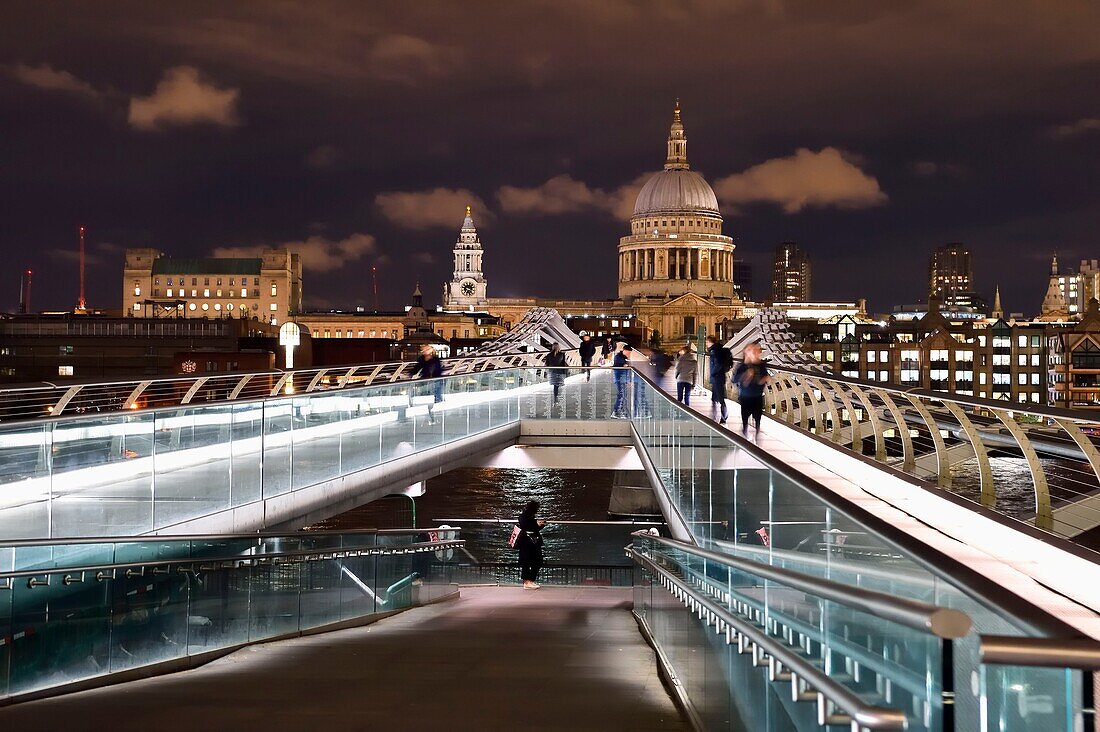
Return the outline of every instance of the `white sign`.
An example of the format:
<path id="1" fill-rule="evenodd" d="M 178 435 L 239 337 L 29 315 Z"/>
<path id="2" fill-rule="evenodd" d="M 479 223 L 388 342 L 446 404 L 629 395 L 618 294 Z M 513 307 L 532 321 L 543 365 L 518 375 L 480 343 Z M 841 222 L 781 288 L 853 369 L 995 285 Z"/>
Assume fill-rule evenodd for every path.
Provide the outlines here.
<path id="1" fill-rule="evenodd" d="M 286 322 L 280 327 L 279 334 L 279 344 L 285 348 L 285 368 L 289 370 L 294 368 L 293 352 L 296 347 L 300 345 L 301 339 L 301 329 L 296 323 L 290 322 Z"/>

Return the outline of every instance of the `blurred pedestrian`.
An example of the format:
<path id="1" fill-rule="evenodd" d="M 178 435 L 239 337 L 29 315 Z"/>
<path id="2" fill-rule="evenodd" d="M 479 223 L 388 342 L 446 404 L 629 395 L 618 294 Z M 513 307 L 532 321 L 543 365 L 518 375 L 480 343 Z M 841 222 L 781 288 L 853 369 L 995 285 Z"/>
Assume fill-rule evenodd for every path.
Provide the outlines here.
<path id="1" fill-rule="evenodd" d="M 690 405 L 690 395 L 696 381 L 698 362 L 690 343 L 679 350 L 675 364 L 674 376 L 677 384 L 677 400 L 685 405 Z"/>
<path id="2" fill-rule="evenodd" d="M 581 361 L 581 365 L 585 370 L 587 380 L 591 381 L 591 369 L 597 346 L 587 333 L 582 336 L 579 348 L 579 356 Z"/>
<path id="3" fill-rule="evenodd" d="M 412 370 L 412 375 L 423 380 L 434 380 L 428 388 L 434 400 L 428 404 L 428 424 L 434 424 L 434 405 L 443 401 L 444 382 L 442 381 L 443 371 L 443 363 L 434 346 L 427 344 L 422 347 L 421 352 Z"/>
<path id="4" fill-rule="evenodd" d="M 566 358 L 558 343 L 552 343 L 549 351 L 544 360 L 544 364 L 548 367 L 548 377 L 553 390 L 553 397 L 554 403 L 558 401 L 560 394 L 561 388 L 564 383 L 567 373 L 566 366 Z"/>
<path id="5" fill-rule="evenodd" d="M 612 418 L 626 418 L 625 408 L 626 404 L 626 389 L 631 377 L 629 363 L 632 352 L 631 345 L 622 342 L 613 357 L 612 364 L 614 368 L 614 378 L 616 389 L 616 397 L 612 413 Z"/>
<path id="6" fill-rule="evenodd" d="M 727 376 L 733 365 L 732 355 L 729 349 L 719 344 L 716 336 L 710 335 L 706 337 L 712 405 L 712 418 L 720 412 L 719 424 L 725 424 L 727 420 L 727 407 L 725 403 L 725 392 Z"/>
<path id="7" fill-rule="evenodd" d="M 745 348 L 742 362 L 735 371 L 732 380 L 739 390 L 738 396 L 743 424 L 742 435 L 747 437 L 748 424 L 750 417 L 755 421 L 755 437 L 759 439 L 759 434 L 764 403 L 764 389 L 771 378 L 766 365 L 762 359 L 762 349 L 758 343 L 752 343 Z"/>

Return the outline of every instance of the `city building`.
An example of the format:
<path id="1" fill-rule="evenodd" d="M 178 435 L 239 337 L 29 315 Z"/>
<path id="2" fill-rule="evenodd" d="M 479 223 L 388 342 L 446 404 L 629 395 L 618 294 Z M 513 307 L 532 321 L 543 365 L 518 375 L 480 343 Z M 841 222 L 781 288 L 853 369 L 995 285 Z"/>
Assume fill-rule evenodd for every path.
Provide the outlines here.
<path id="1" fill-rule="evenodd" d="M 784 242 L 776 247 L 773 269 L 772 286 L 772 298 L 775 303 L 790 302 L 806 302 L 811 300 L 811 266 L 808 258 L 795 242 Z"/>
<path id="2" fill-rule="evenodd" d="M 735 256 L 733 265 L 734 279 L 734 286 L 735 292 L 738 298 L 744 301 L 750 301 L 752 298 L 752 280 L 753 274 L 752 267 L 743 257 Z"/>
<path id="3" fill-rule="evenodd" d="M 1078 297 L 1076 278 L 1064 276 L 1060 273 L 1056 253 L 1052 259 L 1047 289 L 1042 302 L 1039 320 L 1046 322 L 1061 322 L 1068 321 L 1071 316 L 1066 297 L 1067 288 L 1074 298 Z"/>
<path id="4" fill-rule="evenodd" d="M 980 321 L 952 321 L 940 313 L 938 300 L 932 297 L 928 311 L 921 318 L 878 322 L 846 315 L 823 321 L 791 321 L 791 330 L 802 340 L 802 349 L 837 372 L 850 377 L 1022 403 L 1045 403 L 1047 399 L 1047 340 L 1060 326 L 1037 322 Z"/>
<path id="5" fill-rule="evenodd" d="M 286 249 L 267 249 L 257 257 L 243 258 L 216 257 L 198 258 L 172 258 L 153 248 L 140 248 L 126 250 L 123 274 L 122 301 L 124 313 L 137 317 L 216 318 L 253 318 L 278 325 L 302 310 L 302 269 L 299 255 Z"/>
<path id="6" fill-rule="evenodd" d="M 473 222 L 471 206 L 467 206 L 465 217 L 453 250 L 453 258 L 454 266 L 452 280 L 444 285 L 442 302 L 444 310 L 482 310 L 486 304 L 487 283 L 483 271 L 483 252 L 480 240 Z"/>
<path id="7" fill-rule="evenodd" d="M 976 292 L 972 264 L 972 256 L 970 250 L 961 243 L 951 243 L 935 249 L 929 259 L 929 297 L 938 298 L 944 313 L 957 313 L 961 319 L 978 319 L 988 317 L 990 313 L 988 304 L 984 297 Z"/>
<path id="8" fill-rule="evenodd" d="M 177 358 L 181 354 L 202 352 L 202 357 L 195 356 L 196 370 L 246 370 L 265 367 L 272 361 L 277 327 L 254 319 L 137 318 L 93 315 L 56 314 L 52 315 L 18 315 L 0 319 L 0 381 L 15 382 L 116 379 L 176 375 L 186 358 Z"/>
<path id="9" fill-rule="evenodd" d="M 1100 297 L 1100 267 L 1097 260 L 1081 260 L 1079 268 L 1076 272 L 1071 271 L 1065 272 L 1058 271 L 1057 258 L 1055 253 L 1052 274 L 1056 272 L 1058 277 L 1058 286 L 1068 315 L 1072 317 L 1077 316 L 1084 312 L 1088 301 L 1095 297 Z"/>
<path id="10" fill-rule="evenodd" d="M 1096 298 L 1089 298 L 1080 322 L 1052 333 L 1048 335 L 1049 363 L 1049 403 L 1053 406 L 1076 409 L 1100 410 L 1100 308 Z"/>

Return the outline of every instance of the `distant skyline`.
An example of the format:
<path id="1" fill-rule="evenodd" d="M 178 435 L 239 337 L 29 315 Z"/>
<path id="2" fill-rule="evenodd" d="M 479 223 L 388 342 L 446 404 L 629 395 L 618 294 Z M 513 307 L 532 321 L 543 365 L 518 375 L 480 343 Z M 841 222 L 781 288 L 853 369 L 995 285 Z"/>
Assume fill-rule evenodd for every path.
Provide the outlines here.
<path id="1" fill-rule="evenodd" d="M 1006 312 L 1038 312 L 1053 251 L 1064 268 L 1100 256 L 1100 43 L 1100 4 L 1056 0 L 917 0 L 904 4 L 763 0 L 724 3 L 627 0 L 457 3 L 332 0 L 245 4 L 199 1 L 184 5 L 121 1 L 10 5 L 0 32 L 0 248 L 9 266 L 0 288 L 0 309 L 16 310 L 21 270 L 34 269 L 33 309 L 71 309 L 77 299 L 77 227 L 88 226 L 88 299 L 90 307 L 117 308 L 122 249 L 148 245 L 182 258 L 292 244 L 304 253 L 306 305 L 317 308 L 371 306 L 370 266 L 378 265 L 383 308 L 406 304 L 418 279 L 429 302 L 437 302 L 465 207 L 470 203 L 483 240 L 490 295 L 604 298 L 615 295 L 616 253 L 640 179 L 661 166 L 673 101 L 681 100 L 691 163 L 714 187 L 739 254 L 754 267 L 753 295 L 768 296 L 773 248 L 782 241 L 797 241 L 813 262 L 815 299 L 868 298 L 872 313 L 926 299 L 928 257 L 935 247 L 958 240 L 973 251 L 976 289 L 990 298 L 999 283 Z"/>

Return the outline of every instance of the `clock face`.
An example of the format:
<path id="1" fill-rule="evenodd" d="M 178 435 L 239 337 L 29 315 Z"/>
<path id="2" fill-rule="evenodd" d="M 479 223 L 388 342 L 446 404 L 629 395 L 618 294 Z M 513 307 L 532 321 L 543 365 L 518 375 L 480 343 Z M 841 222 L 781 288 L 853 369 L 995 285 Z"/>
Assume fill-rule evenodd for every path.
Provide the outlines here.
<path id="1" fill-rule="evenodd" d="M 461 290 L 462 294 L 468 297 L 473 295 L 475 291 L 475 284 L 471 281 L 464 281 L 461 286 Z"/>

